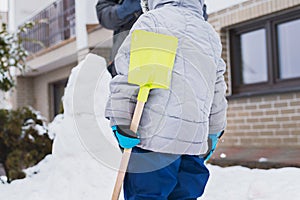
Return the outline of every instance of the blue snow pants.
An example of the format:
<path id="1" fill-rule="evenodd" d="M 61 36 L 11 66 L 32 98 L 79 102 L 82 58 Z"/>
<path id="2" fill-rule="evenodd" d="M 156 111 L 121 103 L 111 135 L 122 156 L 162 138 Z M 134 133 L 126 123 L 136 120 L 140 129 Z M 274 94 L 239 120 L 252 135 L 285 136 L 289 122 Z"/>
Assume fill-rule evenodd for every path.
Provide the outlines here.
<path id="1" fill-rule="evenodd" d="M 124 196 L 125 200 L 195 200 L 202 195 L 209 177 L 209 172 L 204 163 L 204 159 L 198 156 L 184 155 L 175 155 L 152 152 L 137 147 L 133 147 L 131 156 L 128 167 L 128 171 L 125 176 L 124 183 Z"/>

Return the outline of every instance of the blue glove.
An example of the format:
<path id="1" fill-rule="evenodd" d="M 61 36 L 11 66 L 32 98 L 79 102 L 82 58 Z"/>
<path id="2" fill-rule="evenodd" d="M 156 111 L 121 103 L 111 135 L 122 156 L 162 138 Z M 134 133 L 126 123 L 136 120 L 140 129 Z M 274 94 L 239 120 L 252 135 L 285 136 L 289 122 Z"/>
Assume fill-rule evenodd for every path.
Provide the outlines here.
<path id="1" fill-rule="evenodd" d="M 120 125 L 118 126 L 112 126 L 112 129 L 119 144 L 122 148 L 128 148 L 126 149 L 132 148 L 141 142 L 140 141 L 139 135 L 130 130 L 129 126 Z"/>
<path id="2" fill-rule="evenodd" d="M 137 11 L 141 10 L 140 1 L 141 0 L 124 0 L 122 4 L 117 6 L 116 12 L 117 14 L 120 19 L 124 19 L 131 14 Z"/>
<path id="3" fill-rule="evenodd" d="M 223 135 L 224 131 L 221 131 L 221 132 L 214 134 L 209 134 L 208 139 L 208 143 L 209 147 L 208 151 L 204 157 L 205 161 L 209 160 L 215 150 L 219 140 L 222 135 Z"/>

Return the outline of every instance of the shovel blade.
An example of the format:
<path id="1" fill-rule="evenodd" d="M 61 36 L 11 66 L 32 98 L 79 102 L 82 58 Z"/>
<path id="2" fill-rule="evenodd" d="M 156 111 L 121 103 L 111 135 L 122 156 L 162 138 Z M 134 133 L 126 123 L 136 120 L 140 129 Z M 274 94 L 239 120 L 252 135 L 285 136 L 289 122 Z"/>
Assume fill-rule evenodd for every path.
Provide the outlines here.
<path id="1" fill-rule="evenodd" d="M 167 35 L 144 31 L 145 30 L 135 30 L 132 34 L 130 57 L 129 71 L 128 76 L 128 82 L 130 83 L 139 85 L 142 88 L 146 88 L 149 90 L 155 88 L 159 88 L 168 89 L 170 85 L 171 79 L 172 71 L 174 64 L 178 43 L 178 39 L 176 37 Z"/>

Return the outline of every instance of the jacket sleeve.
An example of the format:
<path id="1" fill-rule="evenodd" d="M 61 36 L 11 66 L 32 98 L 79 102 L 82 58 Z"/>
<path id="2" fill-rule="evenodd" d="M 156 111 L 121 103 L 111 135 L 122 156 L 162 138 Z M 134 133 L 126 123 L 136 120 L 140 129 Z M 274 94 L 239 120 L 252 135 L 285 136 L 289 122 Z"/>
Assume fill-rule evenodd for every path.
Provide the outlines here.
<path id="1" fill-rule="evenodd" d="M 226 126 L 227 101 L 225 95 L 227 87 L 224 78 L 224 74 L 226 70 L 226 65 L 223 59 L 221 57 L 218 62 L 217 68 L 217 72 L 214 95 L 211 111 L 209 119 L 209 133 L 212 134 L 220 132 L 224 130 Z"/>
<path id="2" fill-rule="evenodd" d="M 120 19 L 117 15 L 116 10 L 119 5 L 116 0 L 98 0 L 98 2 L 96 5 L 96 11 L 99 22 L 102 26 L 108 29 L 114 30 L 118 30 L 119 29 L 123 26 L 129 23 L 133 18 L 137 18 L 139 14 L 135 13 L 134 13 L 131 15 L 130 15 L 124 19 Z"/>
<path id="3" fill-rule="evenodd" d="M 128 83 L 128 73 L 130 53 L 130 41 L 131 39 L 130 34 L 124 41 L 122 46 L 120 48 L 118 53 L 115 58 L 115 64 L 117 75 L 111 80 L 110 85 L 110 94 L 109 99 L 106 106 L 105 116 L 110 120 L 110 126 L 119 125 L 130 125 L 134 110 L 136 102 L 137 95 L 140 87 Z"/>
<path id="4" fill-rule="evenodd" d="M 105 112 L 105 117 L 109 119 L 111 126 L 118 125 L 130 125 L 131 121 L 134 111 L 137 100 L 136 101 L 139 90 L 139 86 L 128 83 L 128 74 L 130 55 L 130 51 L 131 35 L 134 30 L 139 29 L 149 31 L 153 31 L 154 23 L 151 16 L 147 14 L 143 14 L 134 25 L 131 30 L 129 34 L 124 41 L 119 50 L 115 58 L 115 64 L 117 75 L 111 80 L 110 85 L 110 93 Z"/>

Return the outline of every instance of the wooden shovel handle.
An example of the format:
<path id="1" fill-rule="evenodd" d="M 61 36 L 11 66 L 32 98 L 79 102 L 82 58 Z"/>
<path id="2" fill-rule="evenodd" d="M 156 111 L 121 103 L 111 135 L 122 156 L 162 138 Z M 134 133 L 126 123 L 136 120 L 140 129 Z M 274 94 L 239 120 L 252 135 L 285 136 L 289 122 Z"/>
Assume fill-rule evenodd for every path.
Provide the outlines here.
<path id="1" fill-rule="evenodd" d="M 118 200 L 121 191 L 122 185 L 125 175 L 130 157 L 132 149 L 124 149 L 120 166 L 117 177 L 113 192 L 112 196 L 112 200 Z M 140 101 L 137 101 L 137 102 L 134 113 L 130 128 L 130 129 L 136 133 L 139 125 L 143 110 L 145 103 Z"/>
<path id="2" fill-rule="evenodd" d="M 120 166 L 117 177 L 114 188 L 112 196 L 112 200 L 118 200 L 121 191 L 122 185 L 125 175 L 128 164 L 132 149 L 131 148 L 129 149 L 124 149 Z"/>

